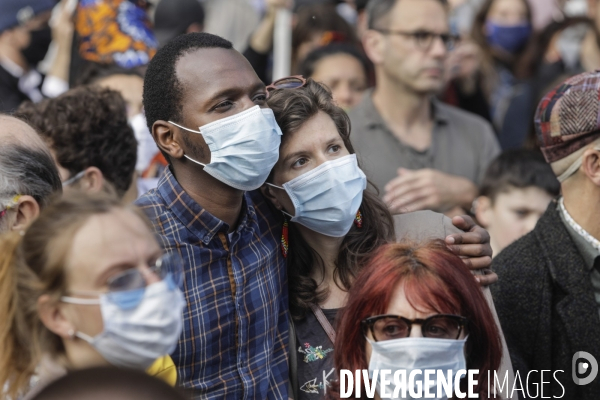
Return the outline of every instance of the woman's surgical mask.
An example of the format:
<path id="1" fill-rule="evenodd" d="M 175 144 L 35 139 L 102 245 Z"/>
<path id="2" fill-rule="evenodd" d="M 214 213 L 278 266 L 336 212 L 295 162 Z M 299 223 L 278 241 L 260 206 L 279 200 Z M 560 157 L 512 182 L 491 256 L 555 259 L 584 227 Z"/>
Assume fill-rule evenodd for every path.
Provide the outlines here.
<path id="1" fill-rule="evenodd" d="M 86 341 L 102 355 L 106 361 L 115 366 L 145 370 L 157 359 L 172 352 L 175 348 L 183 326 L 183 310 L 185 306 L 183 295 L 178 287 L 179 272 L 166 272 L 171 267 L 168 263 L 175 262 L 169 256 L 159 259 L 164 272 L 157 274 L 164 279 L 144 287 L 143 277 L 137 268 L 118 275 L 118 282 L 109 284 L 110 291 L 100 294 L 98 298 L 80 298 L 65 296 L 61 298 L 61 302 L 84 305 L 100 305 L 104 329 L 100 334 L 92 337 L 80 331 L 73 331 L 72 335 Z M 126 290 L 115 290 L 116 287 L 122 287 Z"/>
<path id="2" fill-rule="evenodd" d="M 467 339 L 458 340 L 448 339 L 438 339 L 422 337 L 405 338 L 374 342 L 367 338 L 367 340 L 371 345 L 372 351 L 368 367 L 371 379 L 374 375 L 374 371 L 390 370 L 392 378 L 397 370 L 405 371 L 406 381 L 408 386 L 410 373 L 415 370 L 422 370 L 421 374 L 416 374 L 413 388 L 406 388 L 406 397 L 402 396 L 402 390 L 398 391 L 398 397 L 391 396 L 387 398 L 401 399 L 425 398 L 426 389 L 435 396 L 429 398 L 445 400 L 449 398 L 444 395 L 437 397 L 438 383 L 436 379 L 438 373 L 431 375 L 430 387 L 425 387 L 425 370 L 441 370 L 447 379 L 449 370 L 453 380 L 458 371 L 466 369 L 466 361 L 464 351 L 464 347 Z M 377 387 L 378 393 L 382 396 L 383 391 L 387 394 L 392 395 L 396 389 L 392 379 L 390 384 L 383 388 L 378 378 Z"/>
<path id="3" fill-rule="evenodd" d="M 493 47 L 497 47 L 511 54 L 516 54 L 524 48 L 532 33 L 532 28 L 531 24 L 527 22 L 517 25 L 502 25 L 491 22 L 486 22 L 486 35 L 488 43 Z"/>
<path id="4" fill-rule="evenodd" d="M 292 221 L 324 235 L 334 237 L 341 237 L 346 235 L 350 229 L 362 202 L 363 192 L 367 186 L 366 176 L 358 166 L 356 155 L 352 154 L 332 161 L 326 162 L 286 183 L 281 187 L 268 183 L 272 187 L 285 190 L 294 205 L 294 216 L 289 215 Z"/>
<path id="5" fill-rule="evenodd" d="M 262 109 L 257 105 L 245 111 L 200 127 L 198 132 L 169 121 L 170 123 L 184 130 L 202 135 L 211 152 L 211 160 L 209 164 L 204 164 L 184 154 L 187 159 L 204 167 L 204 171 L 218 180 L 236 189 L 248 191 L 257 189 L 264 184 L 271 170 L 278 160 L 282 132 L 277 124 L 272 109 Z"/>

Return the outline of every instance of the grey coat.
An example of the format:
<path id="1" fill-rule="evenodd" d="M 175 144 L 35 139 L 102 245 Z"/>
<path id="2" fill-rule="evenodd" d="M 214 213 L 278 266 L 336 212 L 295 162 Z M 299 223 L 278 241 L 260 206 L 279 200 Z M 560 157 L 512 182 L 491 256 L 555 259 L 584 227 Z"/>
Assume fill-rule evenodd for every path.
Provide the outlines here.
<path id="1" fill-rule="evenodd" d="M 581 350 L 590 353 L 600 362 L 600 319 L 597 305 L 594 298 L 590 275 L 584 261 L 561 219 L 553 201 L 532 232 L 509 246 L 493 260 L 492 267 L 499 276 L 499 281 L 491 287 L 496 307 L 508 345 L 515 372 L 519 374 L 525 386 L 528 371 L 537 370 L 565 371 L 556 375 L 560 384 L 549 373 L 545 374 L 544 395 L 576 400 L 600 400 L 600 376 L 586 386 L 576 385 L 572 378 L 572 360 L 575 353 Z M 530 396 L 535 396 L 535 388 L 530 385 Z M 540 374 L 536 373 L 535 382 L 540 384 Z"/>

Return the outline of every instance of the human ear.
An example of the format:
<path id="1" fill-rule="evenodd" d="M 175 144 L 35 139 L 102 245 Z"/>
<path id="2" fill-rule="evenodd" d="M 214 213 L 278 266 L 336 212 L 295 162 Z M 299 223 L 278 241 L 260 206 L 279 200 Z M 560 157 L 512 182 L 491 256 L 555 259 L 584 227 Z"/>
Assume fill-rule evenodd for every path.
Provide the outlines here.
<path id="1" fill-rule="evenodd" d="M 152 135 L 158 147 L 172 158 L 177 159 L 182 158 L 184 154 L 183 150 L 176 139 L 172 125 L 167 122 L 159 120 L 152 125 Z"/>
<path id="2" fill-rule="evenodd" d="M 596 186 L 600 186 L 600 150 L 593 148 L 585 151 L 582 157 L 582 165 L 581 170 Z"/>
<path id="3" fill-rule="evenodd" d="M 12 230 L 19 231 L 23 231 L 36 219 L 40 212 L 40 207 L 36 200 L 32 196 L 26 195 L 22 195 L 19 199 L 16 206 L 14 206 L 16 213 L 16 217 L 14 225 L 12 226 Z"/>
<path id="4" fill-rule="evenodd" d="M 40 319 L 46 328 L 58 336 L 65 340 L 71 338 L 75 328 L 67 318 L 61 305 L 54 300 L 48 295 L 41 295 L 37 302 L 37 309 Z"/>
<path id="5" fill-rule="evenodd" d="M 370 60 L 375 64 L 380 64 L 383 62 L 384 54 L 384 38 L 382 34 L 374 30 L 370 29 L 365 32 L 363 39 L 363 44 L 365 52 Z"/>
<path id="6" fill-rule="evenodd" d="M 276 189 L 266 184 L 264 184 L 260 189 L 264 197 L 265 197 L 273 204 L 276 209 L 281 210 L 282 210 L 282 206 L 281 204 L 275 195 L 274 191 L 278 189 Z"/>
<path id="7" fill-rule="evenodd" d="M 102 172 L 96 167 L 88 167 L 80 181 L 79 187 L 87 192 L 94 193 L 100 192 L 104 186 L 104 178 Z"/>
<path id="8" fill-rule="evenodd" d="M 486 196 L 479 196 L 474 202 L 475 215 L 478 222 L 485 228 L 489 227 L 492 221 L 493 206 L 490 198 Z"/>

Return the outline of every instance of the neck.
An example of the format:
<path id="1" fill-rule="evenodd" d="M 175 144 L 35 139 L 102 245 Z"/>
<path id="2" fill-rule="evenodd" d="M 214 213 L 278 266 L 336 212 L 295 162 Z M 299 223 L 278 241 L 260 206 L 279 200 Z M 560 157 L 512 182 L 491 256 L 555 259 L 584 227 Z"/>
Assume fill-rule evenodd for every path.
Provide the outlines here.
<path id="1" fill-rule="evenodd" d="M 178 168 L 176 175 L 176 179 L 190 197 L 208 212 L 215 217 L 228 224 L 230 228 L 230 232 L 234 230 L 237 224 L 242 205 L 244 192 L 240 190 L 232 188 L 204 172 L 199 165 L 197 169 L 195 165 L 188 168 Z"/>
<path id="2" fill-rule="evenodd" d="M 0 58 L 8 59 L 19 66 L 24 70 L 27 71 L 29 68 L 28 64 L 20 50 L 0 42 Z"/>
<path id="3" fill-rule="evenodd" d="M 108 366 L 111 364 L 103 358 L 92 346 L 83 340 L 75 337 L 73 340 L 62 340 L 65 348 L 65 355 L 62 363 L 69 370 L 76 370 L 101 366 Z"/>
<path id="4" fill-rule="evenodd" d="M 312 268 L 312 278 L 321 285 L 329 285 L 329 283 L 333 283 L 334 271 L 336 266 L 336 262 L 342 242 L 344 237 L 338 238 L 327 236 L 313 231 L 299 224 L 296 224 L 302 236 L 309 246 L 321 257 L 324 268 Z"/>
<path id="5" fill-rule="evenodd" d="M 396 127 L 410 131 L 413 127 L 426 125 L 431 123 L 431 102 L 429 94 L 417 93 L 409 89 L 403 84 L 385 78 L 382 74 L 378 74 L 377 79 L 381 83 L 377 85 L 372 98 L 376 108 L 385 121 L 389 124 Z"/>
<path id="6" fill-rule="evenodd" d="M 600 221 L 600 204 L 598 201 L 598 188 L 594 184 L 592 188 L 578 188 L 578 190 L 566 190 L 563 183 L 563 195 L 565 208 L 574 221 L 582 227 L 586 231 L 595 238 L 600 240 L 600 224 L 597 223 Z"/>
<path id="7" fill-rule="evenodd" d="M 415 92 L 400 83 L 384 80 L 375 90 L 372 97 L 374 105 L 385 122 L 386 126 L 397 139 L 418 151 L 425 151 L 431 146 L 433 123 L 431 113 L 431 102 L 429 95 Z"/>

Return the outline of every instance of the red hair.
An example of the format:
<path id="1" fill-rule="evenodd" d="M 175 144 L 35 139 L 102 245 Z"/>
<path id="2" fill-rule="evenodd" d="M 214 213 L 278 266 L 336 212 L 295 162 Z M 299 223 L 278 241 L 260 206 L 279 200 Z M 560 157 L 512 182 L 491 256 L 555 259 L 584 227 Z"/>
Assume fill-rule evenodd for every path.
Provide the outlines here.
<path id="1" fill-rule="evenodd" d="M 461 259 L 449 251 L 443 241 L 433 241 L 426 244 L 418 245 L 403 243 L 395 243 L 382 246 L 375 256 L 356 278 L 349 293 L 347 306 L 340 312 L 334 358 L 336 370 L 346 369 L 351 371 L 368 369 L 368 362 L 365 351 L 366 341 L 360 322 L 366 318 L 387 313 L 388 306 L 399 284 L 403 285 L 408 302 L 416 309 L 422 312 L 433 312 L 459 315 L 468 318 L 467 369 L 479 369 L 477 390 L 483 400 L 487 398 L 487 374 L 498 369 L 502 355 L 502 350 L 499 331 L 477 281 Z M 335 384 L 332 393 L 335 397 L 339 389 Z M 361 393 L 365 393 L 364 386 Z"/>

